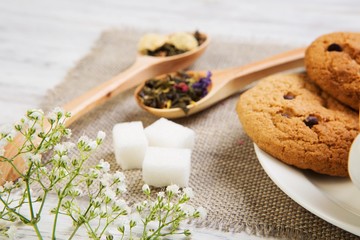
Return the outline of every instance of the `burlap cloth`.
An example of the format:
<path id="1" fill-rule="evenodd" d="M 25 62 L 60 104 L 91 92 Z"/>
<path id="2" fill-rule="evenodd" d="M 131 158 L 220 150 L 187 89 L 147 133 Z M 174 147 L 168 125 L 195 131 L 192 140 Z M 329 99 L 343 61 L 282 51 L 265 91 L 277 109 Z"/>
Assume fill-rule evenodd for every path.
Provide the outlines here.
<path id="1" fill-rule="evenodd" d="M 193 204 L 197 206 L 201 205 L 208 210 L 208 218 L 198 227 L 205 227 L 234 232 L 246 231 L 250 233 L 264 236 L 283 237 L 289 239 L 356 239 L 357 237 L 324 221 L 306 210 L 292 200 L 273 183 L 261 167 L 254 152 L 253 144 L 243 131 L 236 114 L 235 106 L 239 96 L 235 95 L 221 102 L 207 110 L 193 116 L 173 121 L 191 128 L 196 132 L 196 143 L 192 157 L 192 171 L 190 179 L 190 184 L 196 195 Z M 113 29 L 103 33 L 94 46 L 90 54 L 83 58 L 67 75 L 64 81 L 48 93 L 44 99 L 41 107 L 46 110 L 62 105 L 85 91 L 127 68 L 135 59 L 137 41 L 144 33 L 131 30 L 119 30 Z M 94 164 L 102 158 L 110 162 L 112 170 L 120 170 L 114 158 L 111 132 L 115 123 L 141 120 L 146 127 L 157 119 L 137 106 L 130 90 L 94 110 L 72 125 L 74 139 L 84 134 L 95 137 L 98 130 L 104 130 L 107 134 L 106 141 L 89 164 Z M 240 65 L 292 48 L 281 44 L 259 44 L 249 41 L 233 40 L 213 36 L 212 41 L 207 51 L 192 68 L 201 70 L 221 69 Z M 129 195 L 132 200 L 143 199 L 141 188 L 143 184 L 140 170 L 125 171 L 128 185 Z"/>

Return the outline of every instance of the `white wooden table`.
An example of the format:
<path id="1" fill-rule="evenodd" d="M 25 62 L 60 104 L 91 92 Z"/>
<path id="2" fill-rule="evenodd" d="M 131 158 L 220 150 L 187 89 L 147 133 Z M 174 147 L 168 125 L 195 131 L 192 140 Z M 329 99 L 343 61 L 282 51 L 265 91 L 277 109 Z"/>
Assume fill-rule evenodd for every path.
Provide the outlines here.
<path id="1" fill-rule="evenodd" d="M 325 33 L 335 31 L 360 31 L 360 0 L 305 0 L 299 1 L 271 0 L 188 0 L 176 1 L 156 0 L 150 1 L 102 0 L 65 0 L 59 1 L 37 0 L 1 0 L 0 5 L 0 124 L 15 122 L 28 108 L 36 108 L 47 90 L 53 87 L 62 80 L 69 68 L 75 65 L 76 61 L 88 52 L 94 42 L 102 31 L 112 27 L 127 27 L 144 30 L 158 30 L 170 32 L 199 29 L 210 35 L 220 35 L 236 38 L 248 39 L 254 41 L 274 41 L 284 43 L 308 44 L 318 36 Z M 200 231 L 196 233 L 194 239 L 202 239 L 210 234 L 215 239 L 257 239 L 256 237 L 243 234 L 232 235 L 218 232 L 206 232 Z"/>

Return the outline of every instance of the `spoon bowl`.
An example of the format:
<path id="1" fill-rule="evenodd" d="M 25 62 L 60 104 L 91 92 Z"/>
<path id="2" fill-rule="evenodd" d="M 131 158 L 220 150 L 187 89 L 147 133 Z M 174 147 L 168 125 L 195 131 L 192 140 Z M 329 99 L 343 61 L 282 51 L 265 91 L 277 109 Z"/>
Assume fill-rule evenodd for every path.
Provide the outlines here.
<path id="1" fill-rule="evenodd" d="M 151 77 L 171 71 L 175 71 L 186 68 L 189 66 L 202 55 L 209 44 L 210 40 L 208 36 L 204 34 L 205 41 L 195 49 L 174 56 L 156 57 L 138 54 L 134 63 L 129 68 L 96 87 L 83 94 L 69 102 L 62 107 L 66 112 L 70 112 L 71 116 L 64 125 L 68 126 L 88 112 L 98 106 L 120 93 L 132 88 L 139 84 L 143 81 Z M 15 165 L 20 172 L 25 169 L 25 163 L 21 156 L 14 157 L 17 153 L 24 140 L 19 134 L 14 139 L 12 143 L 5 146 L 5 158 L 13 159 L 12 164 Z M 6 181 L 14 181 L 19 177 L 20 173 L 15 170 L 11 164 L 2 161 L 0 164 L 0 187 Z M 50 126 L 44 122 L 44 127 L 50 128 Z"/>
<path id="2" fill-rule="evenodd" d="M 143 104 L 143 103 L 138 95 L 145 83 L 143 83 L 136 88 L 134 95 L 139 106 L 150 113 L 159 117 L 163 117 L 171 119 L 188 116 L 201 111 L 230 96 L 241 91 L 252 83 L 266 76 L 279 72 L 303 66 L 304 64 L 304 60 L 305 48 L 301 48 L 282 53 L 269 58 L 240 67 L 216 71 L 212 71 L 212 81 L 209 92 L 207 95 L 195 103 L 188 106 L 189 111 L 186 114 L 181 108 L 176 108 L 162 109 L 149 107 Z M 206 71 L 199 71 L 198 74 L 202 75 L 206 75 Z"/>

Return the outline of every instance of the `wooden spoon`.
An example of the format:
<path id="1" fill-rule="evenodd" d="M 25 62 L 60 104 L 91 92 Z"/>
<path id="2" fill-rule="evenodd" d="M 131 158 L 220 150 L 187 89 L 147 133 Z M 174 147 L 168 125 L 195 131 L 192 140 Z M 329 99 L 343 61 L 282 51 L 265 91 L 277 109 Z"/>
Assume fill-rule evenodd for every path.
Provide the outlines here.
<path id="1" fill-rule="evenodd" d="M 210 40 L 206 35 L 206 39 L 198 48 L 178 55 L 167 57 L 155 57 L 138 54 L 135 63 L 125 71 L 113 77 L 113 78 L 94 88 L 63 106 L 65 111 L 71 112 L 72 116 L 67 122 L 68 125 L 75 121 L 83 115 L 95 107 L 101 104 L 120 93 L 136 86 L 143 82 L 145 80 L 152 77 L 169 72 L 175 71 L 186 68 L 191 65 L 194 61 L 202 55 L 209 44 Z"/>
<path id="2" fill-rule="evenodd" d="M 143 104 L 139 96 L 138 95 L 144 85 L 144 83 L 138 86 L 135 91 L 135 97 L 139 106 L 154 115 L 160 117 L 171 118 L 169 119 L 184 117 L 199 112 L 228 97 L 236 93 L 244 90 L 244 88 L 259 79 L 272 74 L 294 68 L 303 66 L 304 62 L 304 58 L 305 48 L 300 48 L 277 55 L 274 56 L 261 61 L 256 62 L 243 66 L 235 68 L 215 71 L 212 72 L 212 84 L 208 94 L 203 98 L 194 104 L 188 106 L 189 111 L 186 115 L 183 110 L 179 108 L 162 109 L 149 107 Z M 199 74 L 206 75 L 206 71 L 200 71 Z"/>
<path id="3" fill-rule="evenodd" d="M 349 175 L 351 180 L 358 189 L 360 190 L 360 134 L 358 134 L 356 138 L 354 140 L 351 146 L 349 154 L 348 163 L 348 169 Z M 359 132 L 360 130 L 360 103 L 359 105 Z"/>
<path id="4" fill-rule="evenodd" d="M 162 74 L 186 68 L 191 65 L 194 61 L 202 55 L 209 44 L 210 40 L 208 36 L 205 36 L 206 40 L 197 48 L 181 54 L 167 57 L 155 57 L 138 54 L 135 63 L 126 70 L 115 76 L 109 80 L 81 95 L 63 106 L 64 110 L 71 113 L 71 119 L 70 117 L 66 123 L 66 127 L 72 123 L 91 110 L 105 102 L 120 93 L 132 88 L 149 78 Z M 18 178 L 19 175 L 8 162 L 0 162 L 0 186 L 6 181 L 12 181 Z M 13 142 L 5 147 L 5 157 L 12 158 L 18 151 L 18 147 L 21 146 L 24 141 L 20 136 L 16 136 Z M 22 172 L 25 168 L 24 160 L 19 156 L 13 160 L 13 164 Z"/>

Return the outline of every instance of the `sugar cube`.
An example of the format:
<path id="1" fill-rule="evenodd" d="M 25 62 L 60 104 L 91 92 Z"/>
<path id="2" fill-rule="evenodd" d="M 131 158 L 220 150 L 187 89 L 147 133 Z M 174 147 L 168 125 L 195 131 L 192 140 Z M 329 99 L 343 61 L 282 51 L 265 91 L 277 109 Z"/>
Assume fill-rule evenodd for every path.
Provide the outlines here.
<path id="1" fill-rule="evenodd" d="M 113 128 L 113 141 L 115 156 L 117 162 L 123 170 L 132 169 L 137 169 L 142 167 L 142 165 L 148 143 L 144 131 L 143 124 L 139 120 L 134 122 L 129 122 L 116 124 Z"/>
<path id="2" fill-rule="evenodd" d="M 195 142 L 195 132 L 191 129 L 171 121 L 164 118 L 160 118 L 160 119 L 156 121 L 152 124 L 145 128 L 145 134 L 148 140 L 150 146 L 168 147 L 181 148 L 186 148 L 193 149 Z"/>
<path id="3" fill-rule="evenodd" d="M 162 187 L 174 184 L 178 185 L 180 187 L 184 187 L 188 186 L 189 179 L 190 175 L 191 161 L 191 150 L 184 148 L 172 148 L 152 147 L 148 147 L 145 156 L 142 173 L 144 182 L 152 186 L 158 187 Z"/>

